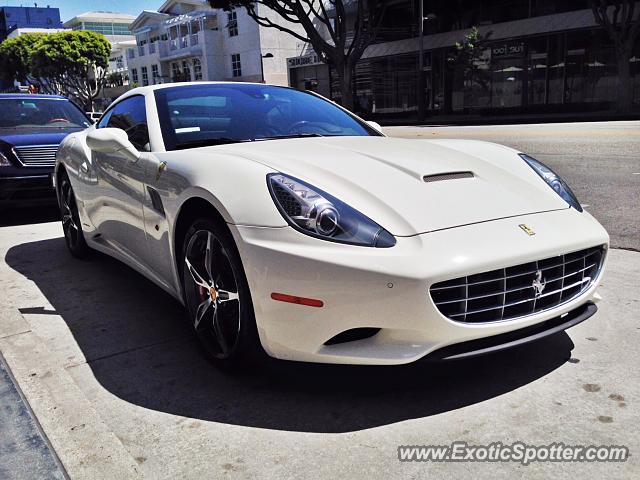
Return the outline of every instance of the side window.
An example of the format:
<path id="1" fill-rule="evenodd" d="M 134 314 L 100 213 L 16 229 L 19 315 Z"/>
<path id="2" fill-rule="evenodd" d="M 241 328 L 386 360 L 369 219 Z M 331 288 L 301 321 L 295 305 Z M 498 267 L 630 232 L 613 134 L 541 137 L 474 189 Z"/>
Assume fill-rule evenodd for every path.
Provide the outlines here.
<path id="1" fill-rule="evenodd" d="M 112 128 L 120 128 L 126 132 L 130 141 L 138 150 L 145 151 L 149 151 L 149 140 L 145 104 L 144 96 L 133 96 L 120 102 L 113 108 L 109 118 L 108 118 L 106 126 Z"/>
<path id="2" fill-rule="evenodd" d="M 97 128 L 105 128 L 107 125 L 111 115 L 113 112 L 113 110 L 109 110 L 108 112 L 101 117 L 97 124 Z"/>

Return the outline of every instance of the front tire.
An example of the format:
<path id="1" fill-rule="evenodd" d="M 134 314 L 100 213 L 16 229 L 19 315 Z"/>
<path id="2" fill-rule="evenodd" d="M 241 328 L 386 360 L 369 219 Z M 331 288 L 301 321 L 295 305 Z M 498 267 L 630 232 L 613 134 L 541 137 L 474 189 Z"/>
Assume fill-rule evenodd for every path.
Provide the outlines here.
<path id="1" fill-rule="evenodd" d="M 190 321 L 201 344 L 209 358 L 217 365 L 223 368 L 233 368 L 243 365 L 254 364 L 264 357 L 256 328 L 254 312 L 249 289 L 237 248 L 229 231 L 224 226 L 207 219 L 198 219 L 191 225 L 185 236 L 181 257 L 182 284 L 185 303 Z"/>
<path id="2" fill-rule="evenodd" d="M 90 249 L 86 243 L 82 230 L 75 195 L 68 176 L 66 172 L 63 172 L 60 177 L 59 200 L 59 204 L 62 221 L 62 226 L 64 234 L 65 242 L 69 251 L 74 257 L 82 259 L 88 257 L 90 253 Z"/>

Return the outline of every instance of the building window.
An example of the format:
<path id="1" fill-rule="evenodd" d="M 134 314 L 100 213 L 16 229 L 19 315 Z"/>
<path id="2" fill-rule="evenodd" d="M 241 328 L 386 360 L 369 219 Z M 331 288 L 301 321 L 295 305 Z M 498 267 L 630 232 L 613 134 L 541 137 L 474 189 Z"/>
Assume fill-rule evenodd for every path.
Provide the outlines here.
<path id="1" fill-rule="evenodd" d="M 232 68 L 232 76 L 234 77 L 238 77 L 242 76 L 240 54 L 232 54 L 231 56 Z"/>
<path id="2" fill-rule="evenodd" d="M 116 57 L 116 68 L 119 69 L 123 69 L 124 67 L 124 61 L 123 56 L 120 56 Z"/>
<path id="3" fill-rule="evenodd" d="M 127 50 L 128 54 L 128 58 L 130 59 L 134 59 L 135 57 L 135 50 L 132 48 Z"/>
<path id="4" fill-rule="evenodd" d="M 194 79 L 195 81 L 202 80 L 202 68 L 200 59 L 196 58 L 193 59 L 193 63 Z"/>
<path id="5" fill-rule="evenodd" d="M 151 67 L 152 73 L 152 80 L 154 84 L 159 83 L 160 83 L 159 72 L 158 66 L 157 64 L 153 64 Z"/>
<path id="6" fill-rule="evenodd" d="M 227 26 L 229 34 L 229 37 L 233 37 L 238 35 L 238 33 L 237 14 L 235 10 L 232 11 L 227 13 L 227 19 L 228 21 Z"/>
<path id="7" fill-rule="evenodd" d="M 148 86 L 149 84 L 148 74 L 148 70 L 147 66 L 142 66 L 144 67 L 141 67 L 142 76 L 142 80 L 143 86 Z"/>
<path id="8" fill-rule="evenodd" d="M 179 81 L 180 75 L 180 71 L 179 66 L 177 62 L 173 62 L 171 65 L 172 71 L 172 81 Z"/>
<path id="9" fill-rule="evenodd" d="M 136 68 L 133 68 L 131 71 L 131 76 L 133 83 L 136 83 L 136 85 L 139 81 L 138 72 Z"/>
<path id="10" fill-rule="evenodd" d="M 184 77 L 184 81 L 191 81 L 191 76 L 190 67 L 187 61 L 183 59 L 182 64 L 182 72 Z"/>

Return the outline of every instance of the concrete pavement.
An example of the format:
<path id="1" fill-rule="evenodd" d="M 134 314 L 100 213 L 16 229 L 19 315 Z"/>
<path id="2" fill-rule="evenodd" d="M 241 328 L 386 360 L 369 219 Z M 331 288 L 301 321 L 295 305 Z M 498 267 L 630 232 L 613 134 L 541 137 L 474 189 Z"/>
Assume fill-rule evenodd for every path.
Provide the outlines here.
<path id="1" fill-rule="evenodd" d="M 588 210 L 603 224 L 610 234 L 613 247 L 640 250 L 640 223 L 639 219 L 640 199 L 640 120 L 611 122 L 531 124 L 527 125 L 419 127 L 388 127 L 384 129 L 388 135 L 406 138 L 416 138 L 420 139 L 465 138 L 494 142 L 510 146 L 533 156 L 546 163 L 565 179 Z"/>
<path id="2" fill-rule="evenodd" d="M 462 478 L 526 476 L 530 478 L 633 478 L 640 472 L 640 434 L 636 428 L 640 421 L 639 323 L 637 286 L 640 275 L 640 253 L 613 249 L 601 291 L 604 299 L 596 316 L 569 331 L 532 345 L 480 359 L 435 366 L 421 363 L 391 368 L 328 366 L 275 362 L 263 371 L 233 376 L 221 373 L 203 359 L 174 300 L 124 265 L 100 254 L 87 261 L 74 260 L 66 251 L 58 222 L 0 228 L 0 276 L 5 294 L 1 306 L 0 349 L 71 478 L 414 478 Z M 627 445 L 633 454 L 627 463 L 543 463 L 530 465 L 481 463 L 399 463 L 396 447 L 407 444 L 448 444 L 456 439 L 473 443 L 509 442 Z"/>

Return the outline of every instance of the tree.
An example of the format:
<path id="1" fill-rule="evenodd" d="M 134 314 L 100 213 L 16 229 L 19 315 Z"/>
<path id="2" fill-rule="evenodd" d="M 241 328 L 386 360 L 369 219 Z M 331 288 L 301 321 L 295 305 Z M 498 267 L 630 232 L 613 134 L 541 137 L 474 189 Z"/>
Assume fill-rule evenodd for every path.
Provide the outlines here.
<path id="1" fill-rule="evenodd" d="M 622 0 L 618 1 L 606 0 L 591 0 L 592 9 L 596 22 L 604 27 L 614 44 L 618 69 L 619 84 L 618 93 L 618 110 L 623 113 L 630 112 L 632 105 L 632 89 L 629 64 L 632 54 L 632 49 L 640 31 L 640 15 L 636 15 L 636 0 Z"/>
<path id="2" fill-rule="evenodd" d="M 31 72 L 31 60 L 34 48 L 43 34 L 35 33 L 8 39 L 0 43 L 0 79 L 9 82 L 19 81 L 22 82 L 26 81 Z"/>
<path id="3" fill-rule="evenodd" d="M 111 50 L 111 45 L 104 35 L 90 31 L 64 31 L 57 33 L 44 35 L 35 46 L 32 57 L 32 74 L 40 79 L 42 83 L 52 86 L 64 94 L 74 96 L 88 109 L 92 109 L 94 100 L 99 94 L 104 82 Z"/>
<path id="4" fill-rule="evenodd" d="M 74 97 L 88 109 L 92 109 L 94 100 L 103 86 L 111 50 L 111 45 L 104 35 L 90 31 L 65 31 L 51 34 L 26 34 L 16 38 L 7 40 L 0 44 L 0 75 L 6 80 L 11 81 L 18 80 L 38 84 L 43 92 Z"/>
<path id="5" fill-rule="evenodd" d="M 493 31 L 490 31 L 485 34 L 481 34 L 478 28 L 474 26 L 469 33 L 465 34 L 462 42 L 455 42 L 453 56 L 448 57 L 448 61 L 452 68 L 457 69 L 462 73 L 463 88 L 464 94 L 464 107 L 470 107 L 472 102 L 474 84 L 479 85 L 484 92 L 488 92 L 490 85 L 490 79 L 488 71 L 480 69 L 481 65 L 487 65 L 487 61 L 484 54 Z"/>
<path id="6" fill-rule="evenodd" d="M 272 28 L 285 32 L 302 41 L 310 43 L 321 60 L 334 68 L 339 78 L 340 84 L 342 105 L 349 109 L 354 107 L 353 82 L 354 67 L 368 46 L 376 39 L 386 12 L 386 2 L 378 0 L 208 0 L 212 7 L 228 9 L 241 6 L 246 8 L 249 16 L 261 26 Z M 274 21 L 268 13 L 274 13 L 285 21 L 281 23 Z M 303 33 L 298 29 L 291 28 L 291 24 L 300 26 Z"/>

